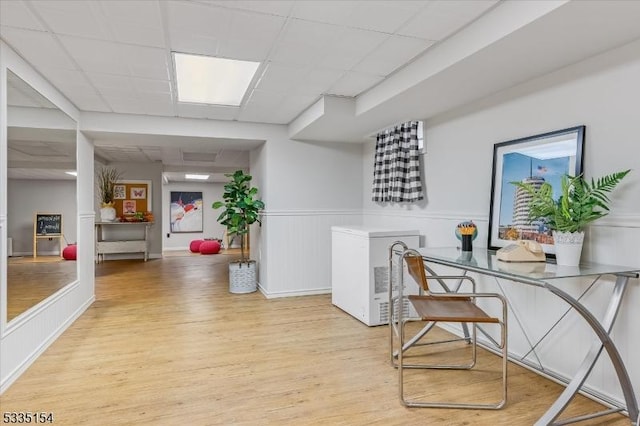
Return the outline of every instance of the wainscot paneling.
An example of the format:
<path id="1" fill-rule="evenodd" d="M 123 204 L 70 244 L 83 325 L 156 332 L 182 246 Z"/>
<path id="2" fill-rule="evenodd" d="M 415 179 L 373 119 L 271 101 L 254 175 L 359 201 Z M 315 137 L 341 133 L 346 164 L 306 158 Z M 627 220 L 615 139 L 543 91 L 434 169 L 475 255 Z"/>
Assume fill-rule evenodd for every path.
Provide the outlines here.
<path id="1" fill-rule="evenodd" d="M 268 298 L 327 293 L 331 293 L 331 226 L 362 225 L 361 210 L 332 211 L 329 211 L 269 211 L 264 213 L 262 226 L 260 230 L 263 243 L 259 256 L 259 264 L 267 266 L 260 269 L 260 289 Z"/>
<path id="2" fill-rule="evenodd" d="M 80 233 L 79 247 L 89 247 L 89 250 L 79 250 L 78 267 L 78 280 L 42 302 L 32 309 L 9 323 L 6 327 L 2 336 L 2 344 L 0 348 L 0 370 L 2 374 L 0 381 L 0 393 L 10 386 L 66 328 L 86 310 L 95 299 L 93 285 L 93 261 L 93 212 L 79 215 Z"/>

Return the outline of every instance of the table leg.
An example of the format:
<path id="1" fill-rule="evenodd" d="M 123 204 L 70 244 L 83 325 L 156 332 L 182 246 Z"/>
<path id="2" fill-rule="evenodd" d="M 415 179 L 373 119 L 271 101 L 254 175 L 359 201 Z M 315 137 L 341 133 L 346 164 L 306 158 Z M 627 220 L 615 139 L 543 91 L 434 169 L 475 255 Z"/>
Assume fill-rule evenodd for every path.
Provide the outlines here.
<path id="1" fill-rule="evenodd" d="M 553 424 L 577 393 L 592 370 L 604 347 L 614 367 L 625 398 L 626 408 L 630 419 L 637 425 L 639 416 L 638 405 L 630 379 L 618 350 L 610 338 L 609 334 L 615 322 L 628 281 L 628 276 L 617 276 L 612 296 L 602 322 L 598 321 L 581 303 L 563 291 L 549 284 L 545 285 L 547 289 L 565 301 L 583 317 L 598 337 L 599 341 L 595 341 L 572 380 L 558 398 L 548 410 L 534 425 L 539 426 L 544 426 Z M 606 410 L 602 414 L 623 410 Z M 597 412 L 594 416 L 586 416 L 582 418 L 598 416 Z"/>

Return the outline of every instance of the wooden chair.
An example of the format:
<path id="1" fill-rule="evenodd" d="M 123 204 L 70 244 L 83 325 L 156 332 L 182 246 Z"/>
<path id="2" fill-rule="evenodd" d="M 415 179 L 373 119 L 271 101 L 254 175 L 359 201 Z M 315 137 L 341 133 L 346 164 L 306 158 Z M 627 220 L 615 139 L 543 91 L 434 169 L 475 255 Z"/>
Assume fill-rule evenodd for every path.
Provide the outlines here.
<path id="1" fill-rule="evenodd" d="M 472 292 L 468 293 L 456 292 L 434 293 L 430 290 L 422 258 L 419 252 L 410 249 L 403 251 L 401 259 L 407 265 L 408 273 L 422 289 L 421 294 L 402 296 L 403 285 L 401 277 L 398 287 L 398 301 L 407 298 L 417 314 L 417 318 L 403 318 L 403 310 L 398 308 L 394 325 L 398 327 L 399 346 L 397 351 L 393 351 L 393 336 L 391 341 L 392 359 L 397 358 L 397 366 L 399 373 L 399 394 L 402 404 L 411 407 L 427 407 L 485 409 L 501 409 L 507 402 L 507 304 L 504 296 L 494 293 L 476 293 L 474 279 L 467 276 L 431 276 L 439 281 L 453 278 L 469 281 L 472 285 Z M 405 395 L 405 369 L 472 369 L 476 363 L 476 337 L 478 324 L 499 324 L 501 333 L 500 342 L 490 339 L 501 350 L 502 360 L 502 379 L 501 400 L 495 403 L 482 404 L 478 403 L 443 402 L 430 402 L 414 399 L 408 399 Z M 406 364 L 404 353 L 414 346 L 450 342 L 465 339 L 471 346 L 472 358 L 468 364 Z M 465 328 L 465 337 L 436 342 L 418 343 L 437 322 L 472 324 L 472 332 L 470 337 Z M 502 319 L 490 316 L 474 303 L 478 298 L 491 298 L 499 300 L 502 309 Z M 411 339 L 405 341 L 406 323 L 416 320 L 426 322 L 426 326 Z M 393 317 L 390 322 L 394 322 Z"/>

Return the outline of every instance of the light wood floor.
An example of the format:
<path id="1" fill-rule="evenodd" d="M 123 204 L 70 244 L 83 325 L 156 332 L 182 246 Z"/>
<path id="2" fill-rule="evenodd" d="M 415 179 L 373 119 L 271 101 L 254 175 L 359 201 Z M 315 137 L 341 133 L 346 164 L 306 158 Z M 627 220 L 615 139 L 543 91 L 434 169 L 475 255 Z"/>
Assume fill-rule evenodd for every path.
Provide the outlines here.
<path id="1" fill-rule="evenodd" d="M 73 281 L 77 280 L 77 265 L 75 261 L 67 261 L 58 256 L 39 256 L 35 259 L 31 256 L 8 258 L 7 271 L 7 320 L 9 321 L 17 316 L 55 293 Z"/>
<path id="2" fill-rule="evenodd" d="M 0 398 L 1 411 L 53 411 L 56 425 L 373 425 L 532 425 L 562 389 L 557 385 L 516 366 L 510 366 L 508 407 L 499 411 L 481 411 L 403 408 L 397 398 L 396 370 L 389 366 L 387 355 L 387 327 L 367 327 L 331 305 L 330 295 L 267 300 L 259 293 L 244 295 L 228 294 L 227 265 L 230 255 L 202 256 L 169 256 L 162 260 L 140 261 L 108 261 L 97 265 L 96 302 Z M 424 374 L 419 379 L 430 395 L 464 397 L 493 383 L 484 381 L 499 375 L 498 357 L 482 352 L 479 373 Z M 597 411 L 600 406 L 580 396 L 572 407 L 573 414 Z M 596 425 L 629 425 L 628 418 L 616 415 L 583 424 Z"/>

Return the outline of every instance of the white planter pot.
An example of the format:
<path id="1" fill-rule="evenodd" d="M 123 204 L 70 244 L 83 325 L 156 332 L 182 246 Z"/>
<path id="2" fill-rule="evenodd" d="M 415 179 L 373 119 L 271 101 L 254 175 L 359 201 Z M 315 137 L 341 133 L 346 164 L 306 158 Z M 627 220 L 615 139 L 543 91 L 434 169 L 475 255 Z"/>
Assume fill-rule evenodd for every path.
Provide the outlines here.
<path id="1" fill-rule="evenodd" d="M 584 240 L 584 232 L 572 232 L 574 233 L 553 231 L 554 244 L 556 257 L 556 264 L 564 266 L 579 266 L 581 254 Z"/>
<path id="2" fill-rule="evenodd" d="M 103 222 L 111 222 L 115 220 L 116 216 L 116 209 L 113 207 L 102 207 L 100 210 L 100 220 Z"/>
<path id="3" fill-rule="evenodd" d="M 249 261 L 249 263 L 243 262 L 244 263 L 236 262 L 229 263 L 229 292 L 238 294 L 255 292 L 257 289 L 256 261 Z"/>

